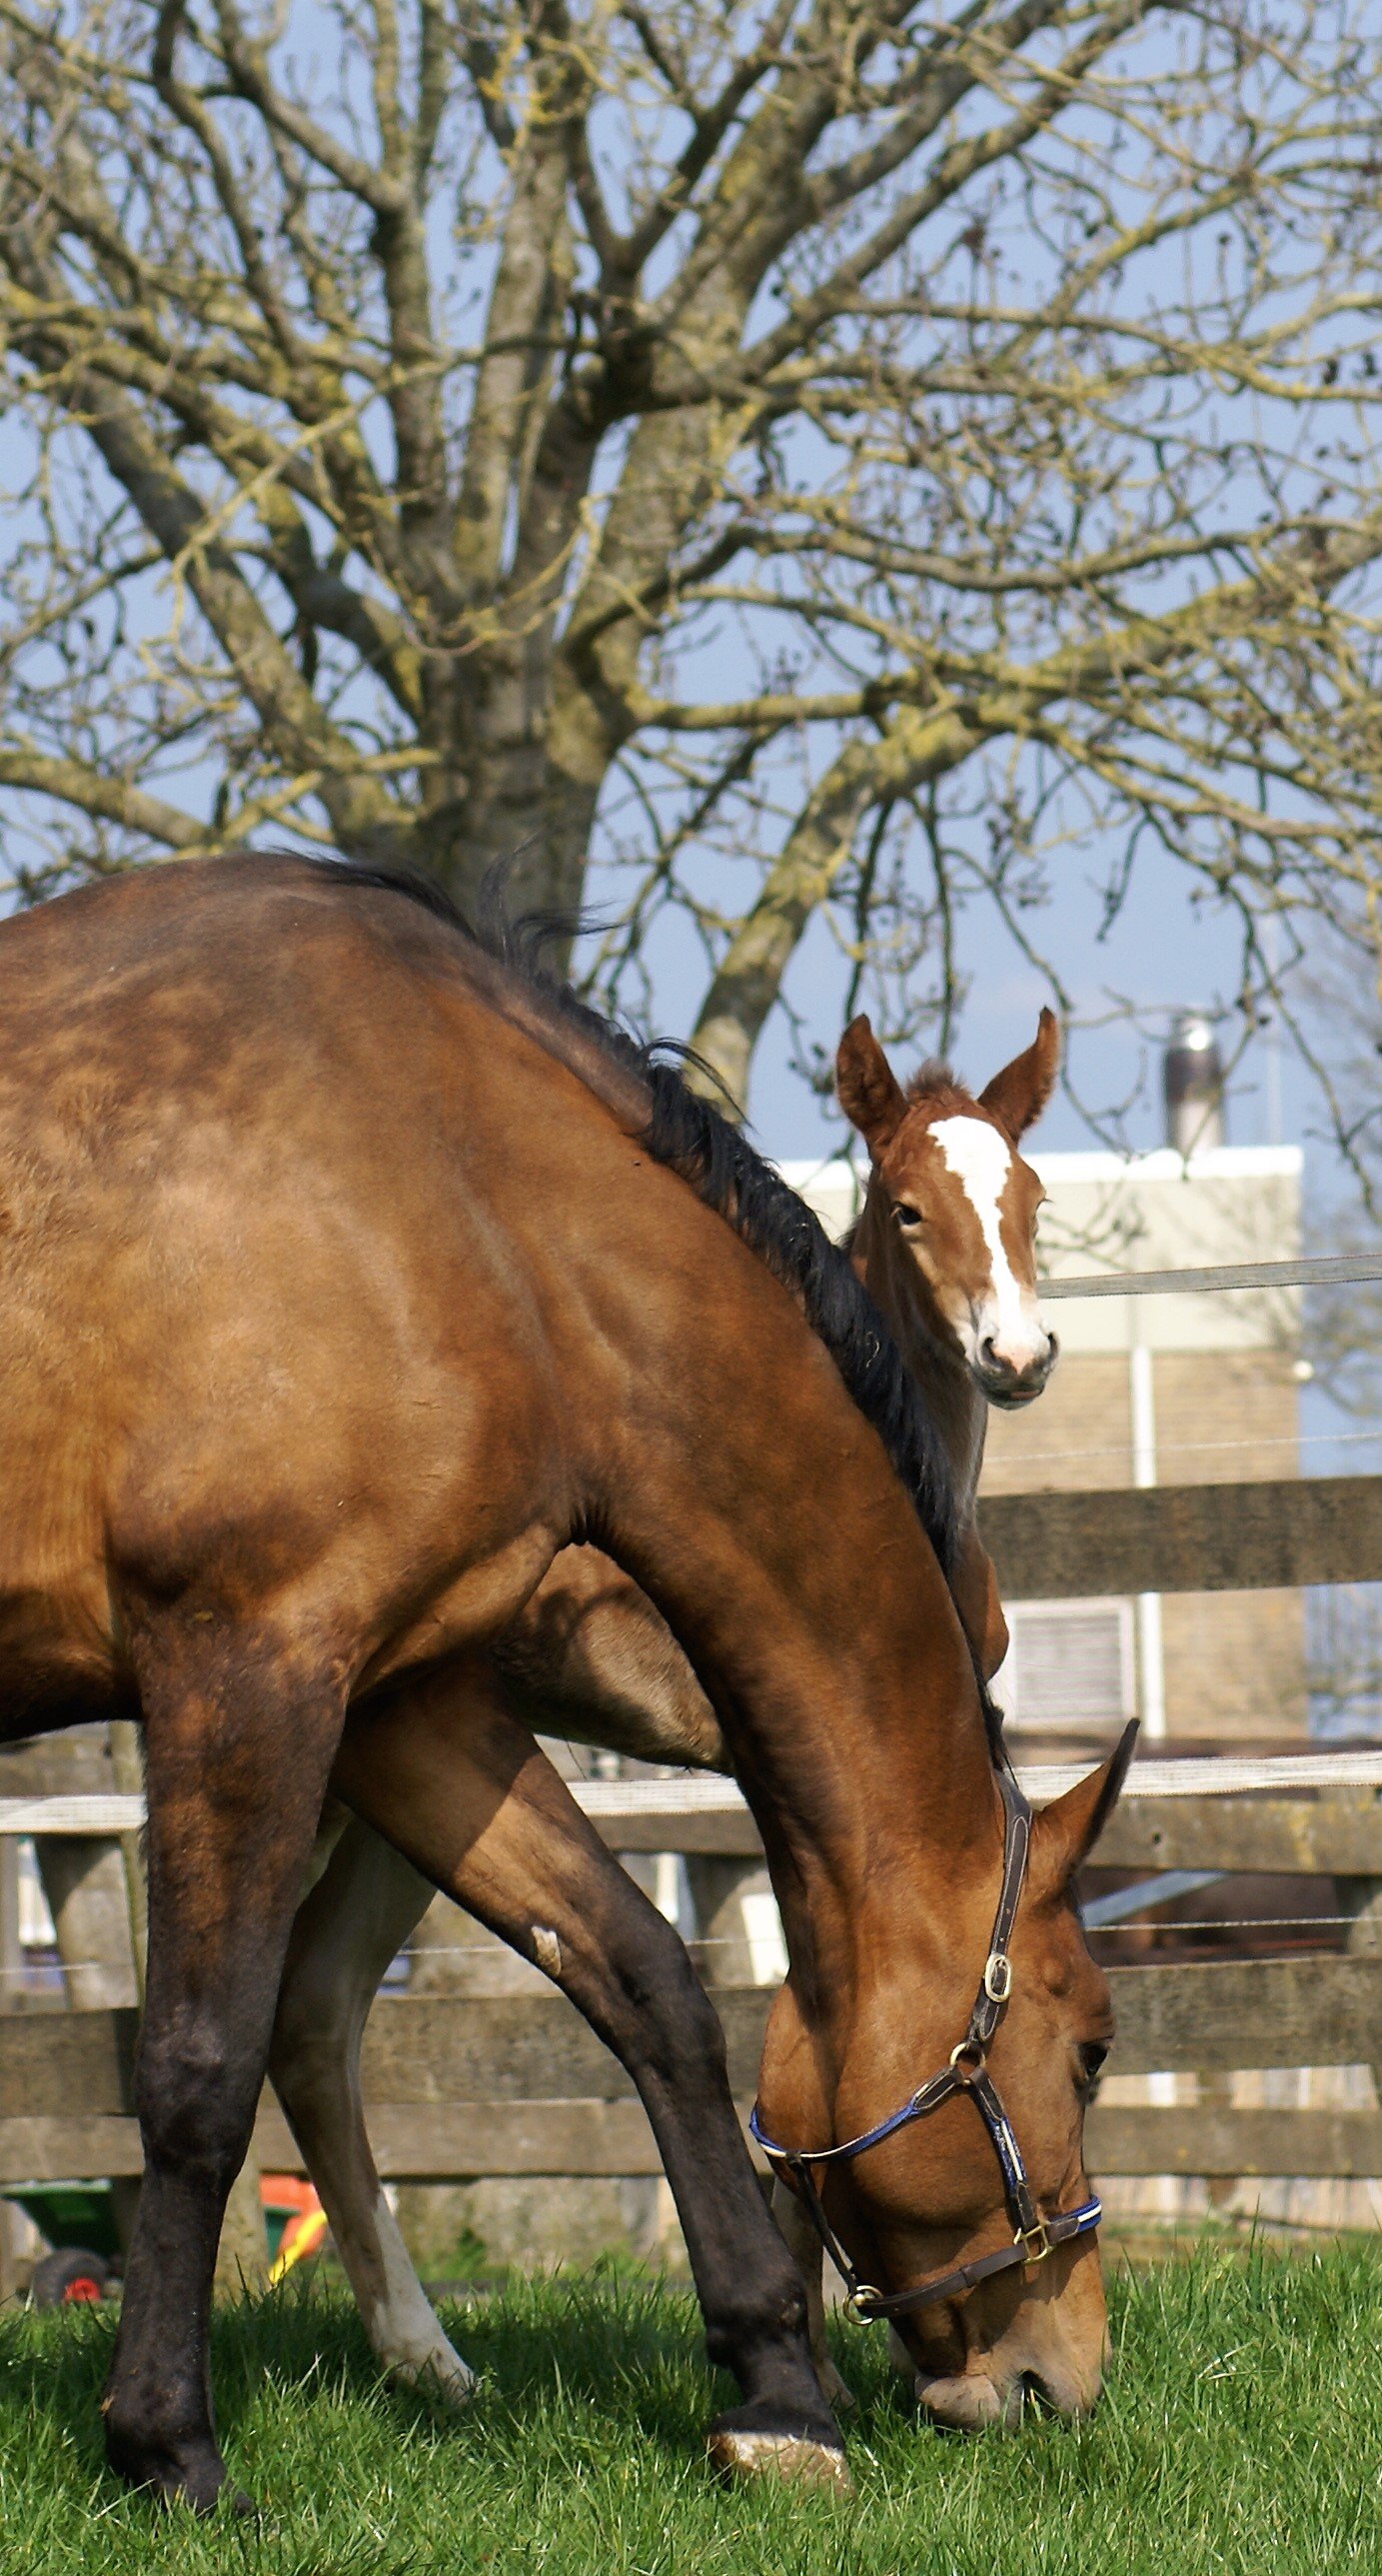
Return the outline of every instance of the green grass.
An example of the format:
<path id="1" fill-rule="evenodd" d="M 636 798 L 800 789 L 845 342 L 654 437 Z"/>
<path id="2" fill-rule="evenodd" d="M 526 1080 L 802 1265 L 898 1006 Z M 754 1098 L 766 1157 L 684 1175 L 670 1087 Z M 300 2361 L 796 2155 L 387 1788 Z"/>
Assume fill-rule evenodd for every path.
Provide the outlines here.
<path id="1" fill-rule="evenodd" d="M 837 2350 L 862 2402 L 847 2437 L 857 2491 L 853 2502 L 769 2487 L 726 2493 L 709 2482 L 700 2453 L 705 2420 L 732 2392 L 704 2368 L 692 2302 L 653 2283 L 609 2275 L 527 2284 L 452 2320 L 456 2339 L 486 2380 L 468 2417 L 453 2422 L 379 2383 L 353 2312 L 337 2294 L 295 2290 L 217 2316 L 214 2364 L 222 2436 L 236 2474 L 265 2507 L 257 2523 L 161 2514 L 118 2490 L 101 2468 L 97 2404 L 113 2326 L 101 2311 L 0 2319 L 0 2568 L 5 2576 L 146 2575 L 413 2576 L 413 2570 L 553 2576 L 921 2576 L 1216 2575 L 1287 2576 L 1382 2569 L 1382 2253 L 1358 2244 L 1305 2256 L 1218 2250 L 1112 2282 L 1116 2370 L 1097 2418 L 1075 2429 L 1031 2415 L 1020 2433 L 969 2440 L 924 2430 L 906 2410 L 879 2335 L 846 2328 Z"/>

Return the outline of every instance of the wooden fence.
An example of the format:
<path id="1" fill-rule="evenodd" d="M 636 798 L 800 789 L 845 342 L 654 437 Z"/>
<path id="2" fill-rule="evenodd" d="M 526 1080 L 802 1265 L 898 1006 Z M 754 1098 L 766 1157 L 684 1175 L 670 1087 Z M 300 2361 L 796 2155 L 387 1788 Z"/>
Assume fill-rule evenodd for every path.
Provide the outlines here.
<path id="1" fill-rule="evenodd" d="M 1360 2065 L 1382 2069 L 1382 1754 L 1268 1762 L 1143 1762 L 1099 1852 L 1100 1864 L 1150 1873 L 1249 1872 L 1332 1878 L 1351 1926 L 1345 1955 L 1137 1965 L 1111 1971 L 1119 2035 L 1111 2066 L 1120 2075 Z M 560 1995 L 537 1992 L 498 1999 L 380 1999 L 366 2035 L 365 2089 L 378 2164 L 387 2180 L 649 2175 L 659 2170 L 650 2132 L 626 2078 Z M 1356 1477 L 1000 1496 L 983 1502 L 979 1521 L 1005 1596 L 1026 1600 L 1382 1581 L 1382 1478 Z M 0 2188 L 23 2181 L 137 2174 L 140 2158 L 130 2091 L 135 2013 L 102 2009 L 5 2015 L 0 2053 Z M 1090 2169 L 1098 2176 L 1382 2177 L 1382 2111 L 1238 2108 L 1216 2103 L 1095 2107 L 1088 2128 Z M 589 1783 L 579 1792 L 613 1849 L 754 1858 L 760 1849 L 750 1815 L 727 1782 Z M 129 1835 L 140 1823 L 139 1801 L 119 1794 L 88 1746 L 58 1743 L 0 1754 L 0 1834 Z M 1348 1269 L 1337 1261 L 1057 1284 L 1055 1294 L 1112 1294 L 1269 1284 Z M 751 2100 L 768 1998 L 762 1988 L 717 1990 L 736 2098 Z M 265 2100 L 255 2141 L 262 2165 L 293 2170 L 297 2152 L 276 2107 Z M 1075 1774 L 1048 1770 L 1030 1786 L 1052 1796 Z"/>
<path id="2" fill-rule="evenodd" d="M 1356 1915 L 1357 1954 L 1115 1967 L 1111 1973 L 1119 2035 L 1111 2066 L 1120 2074 L 1364 2064 L 1382 2068 L 1382 1950 L 1374 1907 L 1382 1887 L 1382 1753 L 1234 1763 L 1157 1761 L 1141 1764 L 1101 1847 L 1100 1862 L 1123 1870 L 1263 1872 L 1332 1876 Z M 626 2076 L 558 1993 L 488 1999 L 381 1997 L 365 2038 L 365 2091 L 377 2161 L 386 2180 L 440 2180 L 504 2176 L 641 2176 L 659 2171 L 651 2134 Z M 0 2183 L 138 2173 L 141 2156 L 130 2091 L 136 2017 L 133 2011 L 40 2012 L 9 2017 L 0 2054 Z M 1089 2162 L 1094 2175 L 1382 2177 L 1382 2112 L 1244 2109 L 1215 2106 L 1096 2107 L 1089 2120 Z M 751 1817 L 728 1782 L 583 1783 L 580 1797 L 612 1847 L 750 1857 L 760 1848 Z M 751 2100 L 769 1995 L 759 1987 L 716 1990 L 736 2098 Z M 129 1800 L 82 1798 L 0 1802 L 0 1832 L 58 1823 L 68 1829 L 129 1829 Z M 263 2166 L 292 2171 L 300 2160 L 280 2113 L 266 2097 L 255 2140 Z M 1035 1795 L 1057 1794 L 1071 1770 L 1049 1768 L 1023 1775 Z"/>

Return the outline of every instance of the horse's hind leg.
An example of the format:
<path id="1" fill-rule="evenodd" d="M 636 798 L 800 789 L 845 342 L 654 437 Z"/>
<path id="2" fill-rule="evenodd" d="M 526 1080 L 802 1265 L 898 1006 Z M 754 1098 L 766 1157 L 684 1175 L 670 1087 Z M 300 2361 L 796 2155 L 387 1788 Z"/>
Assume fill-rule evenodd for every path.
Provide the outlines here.
<path id="1" fill-rule="evenodd" d="M 270 2051 L 269 2072 L 323 2204 L 374 2351 L 389 2372 L 409 2382 L 429 2381 L 454 2403 L 464 2402 L 474 2388 L 474 2376 L 446 2338 L 420 2282 L 378 2179 L 364 2122 L 359 2071 L 360 2039 L 382 1975 L 433 1897 L 433 1886 L 366 1826 L 352 1818 L 321 1877 L 300 1908 L 291 1936 Z"/>
<path id="2" fill-rule="evenodd" d="M 226 2474 L 214 2437 L 208 2373 L 208 2327 L 214 2262 L 228 2188 L 245 2155 L 261 2086 L 287 1938 L 306 1872 L 343 1710 L 336 1682 L 262 1655 L 238 1665 L 222 1628 L 219 1647 L 177 1633 L 146 1640 L 140 1658 L 148 1769 L 149 1960 L 145 2015 L 135 2075 L 145 2168 L 104 2410 L 110 2463 L 127 2479 L 208 2510 Z"/>
<path id="3" fill-rule="evenodd" d="M 484 1674 L 452 1668 L 385 1695 L 348 1725 L 334 1778 L 339 1793 L 439 1885 L 549 1973 L 630 2072 L 647 2110 L 680 2215 L 704 2316 L 709 2355 L 738 2378 L 745 2402 L 712 2427 L 712 2455 L 725 2469 L 785 2471 L 845 2483 L 840 2437 L 811 2365 L 802 2283 L 765 2206 L 730 2097 L 720 2028 L 678 1937 L 608 1853 L 531 1736 L 502 1711 Z"/>

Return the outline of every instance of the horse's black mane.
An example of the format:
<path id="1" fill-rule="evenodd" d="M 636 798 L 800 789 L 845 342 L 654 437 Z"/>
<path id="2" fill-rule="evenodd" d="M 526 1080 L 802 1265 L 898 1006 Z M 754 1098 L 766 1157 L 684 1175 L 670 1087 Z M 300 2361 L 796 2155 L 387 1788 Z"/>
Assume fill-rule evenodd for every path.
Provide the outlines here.
<path id="1" fill-rule="evenodd" d="M 948 1580 L 954 1569 L 960 1534 L 949 1462 L 937 1432 L 876 1308 L 844 1254 L 832 1244 L 816 1216 L 725 1115 L 688 1087 L 681 1069 L 688 1051 L 646 1045 L 590 1007 L 540 963 L 540 948 L 563 925 L 539 917 L 509 923 L 496 908 L 474 924 L 434 881 L 402 871 L 314 859 L 306 863 L 337 882 L 401 895 L 449 925 L 523 982 L 559 1023 L 564 1022 L 645 1088 L 650 1110 L 641 1141 L 653 1158 L 679 1174 L 798 1300 L 806 1319 L 829 1352 L 854 1402 L 880 1437 Z M 981 1684 L 986 1723 L 996 1745 L 1000 1721 Z"/>

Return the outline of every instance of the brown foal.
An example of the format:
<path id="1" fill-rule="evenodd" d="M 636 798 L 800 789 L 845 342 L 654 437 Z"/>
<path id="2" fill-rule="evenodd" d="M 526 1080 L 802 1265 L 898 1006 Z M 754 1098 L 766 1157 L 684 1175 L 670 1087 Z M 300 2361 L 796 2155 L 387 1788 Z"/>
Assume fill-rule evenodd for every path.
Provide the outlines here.
<path id="1" fill-rule="evenodd" d="M 901 1092 L 865 1018 L 853 1022 L 838 1050 L 840 1100 L 871 1150 L 871 1172 L 862 1214 L 847 1243 L 853 1266 L 875 1301 L 939 1430 L 952 1474 L 957 1538 L 950 1588 L 985 1679 L 997 1669 L 1008 1644 L 991 1563 L 978 1538 L 974 1513 L 988 1405 L 1029 1403 L 1047 1382 L 1057 1351 L 1037 1312 L 1034 1235 L 1041 1186 L 1015 1150 L 1047 1102 L 1058 1065 L 1057 1022 L 1043 1011 L 1035 1040 L 974 1099 L 934 1065 Z M 440 2329 L 384 2198 L 369 2150 L 359 2084 L 359 2041 L 381 1976 L 432 1899 L 433 1885 L 357 1819 L 344 1833 L 293 1934 L 270 2058 L 275 2083 L 323 2202 L 376 2352 L 389 2371 L 408 2380 L 426 2376 L 459 2401 L 469 2396 L 473 2378 Z M 490 1689 L 510 1714 L 542 1733 L 663 1762 L 733 1769 L 714 1710 L 665 1622 L 638 1585 L 597 1548 L 564 1548 L 513 1626 L 491 1649 Z M 798 2202 L 779 2185 L 774 2210 L 807 2282 L 813 2351 L 825 2391 L 838 2403 L 845 2393 L 825 2353 L 820 2242 Z M 998 1184 L 999 1227 L 990 1220 L 993 1193 L 969 1196 L 982 1174 Z"/>
<path id="2" fill-rule="evenodd" d="M 631 2069 L 677 2199 L 713 2356 L 735 2372 L 743 2398 L 712 2430 L 723 2463 L 836 2469 L 840 2439 L 810 2364 L 801 2283 L 765 2211 L 728 2096 L 720 2034 L 677 1939 L 603 1850 L 527 1731 L 498 1700 L 488 1652 L 571 1539 L 592 1536 L 647 1590 L 702 1676 L 764 1837 L 794 1960 L 764 2058 L 764 2118 L 788 2146 L 823 2144 L 880 2116 L 955 2045 L 992 1920 L 1003 1826 L 984 1705 L 943 1574 L 957 1543 L 941 1459 L 848 1267 L 799 1224 L 745 1148 L 678 1086 L 396 887 L 311 862 L 239 860 L 124 877 L 8 922 L 0 933 L 0 1171 L 4 1227 L 0 1673 L 11 1732 L 134 1708 L 145 1723 L 149 1797 L 150 1966 L 137 2084 L 146 2171 L 104 2412 L 110 2457 L 128 2478 L 208 2506 L 223 2483 L 207 2381 L 207 2315 L 219 2218 L 253 2120 L 293 1918 L 328 1789 L 552 1974 Z M 1098 1776 L 1042 1816 L 1011 1950 L 1016 1985 L 990 2052 L 1038 2199 L 1053 2214 L 1080 2196 L 1082 2103 L 1109 2009 L 1067 1891 L 1113 1782 Z M 886 2290 L 1011 2234 L 1000 2178 L 976 2154 L 969 2105 L 959 2100 L 850 2168 L 829 2202 L 844 2244 Z M 901 2328 L 924 2373 L 1002 2394 L 1021 2373 L 1076 2406 L 1097 2388 L 1104 2330 L 1097 2260 L 1088 2237 Z"/>

